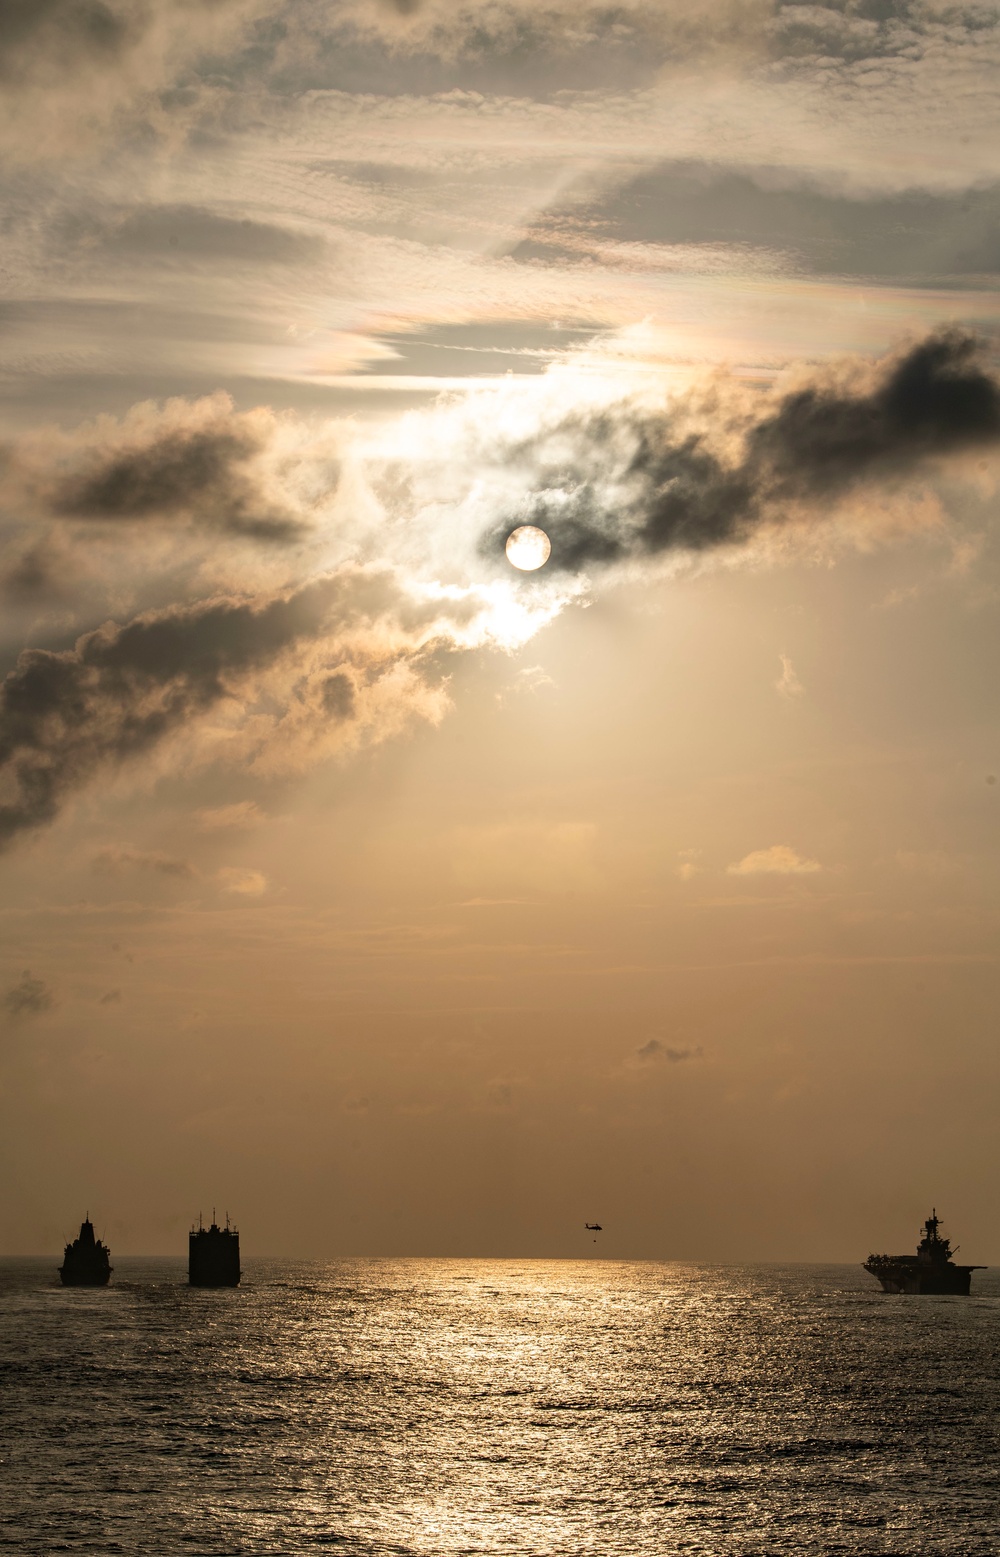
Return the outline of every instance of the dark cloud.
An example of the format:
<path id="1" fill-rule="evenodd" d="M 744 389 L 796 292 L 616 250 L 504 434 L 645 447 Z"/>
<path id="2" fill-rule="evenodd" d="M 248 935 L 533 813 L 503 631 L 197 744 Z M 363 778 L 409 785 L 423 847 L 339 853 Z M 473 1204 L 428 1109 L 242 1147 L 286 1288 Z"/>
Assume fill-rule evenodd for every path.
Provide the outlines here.
<path id="1" fill-rule="evenodd" d="M 184 515 L 201 524 L 216 527 L 262 541 L 288 541 L 304 531 L 303 518 L 268 492 L 265 474 L 253 462 L 267 449 L 267 424 L 234 415 L 214 417 L 207 425 L 156 429 L 129 444 L 91 452 L 73 473 L 58 480 L 51 489 L 50 503 L 53 513 L 64 518 L 131 521 L 159 516 Z"/>
<path id="2" fill-rule="evenodd" d="M 62 562 L 49 542 L 39 542 L 29 546 L 13 559 L 0 567 L 0 589 L 9 601 L 32 603 L 40 599 L 60 594 L 65 580 Z"/>
<path id="3" fill-rule="evenodd" d="M 51 65 L 68 69 L 74 58 L 79 61 L 81 56 L 102 62 L 113 63 L 141 29 L 140 12 L 136 5 L 112 6 L 98 0 L 0 0 L 0 80 L 17 82 L 23 75 L 36 73 L 40 55 L 47 56 Z"/>
<path id="4" fill-rule="evenodd" d="M 53 994 L 43 981 L 32 976 L 31 971 L 25 968 L 20 979 L 3 997 L 3 1008 L 15 1019 L 35 1015 L 51 1008 L 54 1002 Z"/>
<path id="5" fill-rule="evenodd" d="M 548 101 L 565 92 L 630 90 L 654 80 L 665 64 L 738 49 L 741 44 L 759 50 L 761 32 L 772 19 L 772 0 L 706 0 L 698 6 L 661 0 L 619 4 L 598 0 L 423 0 L 340 0 L 339 5 L 303 7 L 287 17 L 282 47 L 272 51 L 279 62 L 268 71 L 272 88 L 343 91 L 395 96 L 402 90 L 425 97 L 457 90 Z"/>
<path id="6" fill-rule="evenodd" d="M 702 1047 L 692 1048 L 675 1048 L 664 1045 L 654 1038 L 636 1050 L 636 1058 L 643 1063 L 663 1061 L 673 1064 L 679 1063 L 703 1057 Z"/>
<path id="7" fill-rule="evenodd" d="M 530 522 L 545 529 L 552 543 L 551 568 L 565 569 L 672 550 L 700 551 L 745 540 L 765 521 L 777 522 L 800 506 L 835 501 L 863 482 L 889 482 L 909 475 L 934 458 L 1000 444 L 1000 382 L 979 362 L 977 341 L 958 330 L 936 333 L 880 365 L 873 375 L 847 379 L 832 372 L 764 404 L 774 408 L 740 413 L 735 423 L 703 413 L 697 427 L 684 409 L 659 415 L 625 406 L 576 416 L 509 452 L 512 461 L 538 470 L 536 494 L 484 539 L 485 549 L 497 556 L 512 525 Z M 720 451 L 719 434 L 739 444 L 734 456 Z"/>
<path id="8" fill-rule="evenodd" d="M 145 206 L 99 218 L 92 215 L 67 217 L 59 232 L 63 239 L 140 255 L 224 261 L 230 268 L 233 263 L 289 265 L 321 261 L 327 249 L 323 237 L 254 219 L 225 216 L 196 205 L 176 204 Z"/>
<path id="9" fill-rule="evenodd" d="M 120 1003 L 122 998 L 120 989 L 113 989 L 108 991 L 100 997 L 99 1004 L 106 1006 L 108 1005 Z"/>
<path id="10" fill-rule="evenodd" d="M 0 302 L 0 335 L 10 346 L 22 347 L 40 332 L 57 334 L 64 344 L 69 343 L 75 351 L 88 349 L 92 342 L 117 343 L 135 337 L 139 316 L 147 339 L 199 344 L 209 341 L 275 345 L 288 337 L 278 321 L 199 309 L 195 299 L 189 307 L 164 302 L 144 301 L 140 309 L 132 298 L 82 298 L 48 297 L 12 299 Z"/>
<path id="11" fill-rule="evenodd" d="M 896 57 L 908 60 L 938 42 L 946 27 L 952 41 L 964 36 L 969 39 L 996 25 L 995 5 L 972 3 L 941 6 L 918 0 L 824 0 L 823 5 L 778 4 L 768 31 L 771 57 L 811 69 L 821 62 L 829 69 L 835 63 L 847 65 Z"/>
<path id="12" fill-rule="evenodd" d="M 356 704 L 356 688 L 353 678 L 345 671 L 337 671 L 325 679 L 322 690 L 322 705 L 325 712 L 335 719 L 349 719 L 354 715 Z"/>
<path id="13" fill-rule="evenodd" d="M 915 188 L 884 196 L 854 195 L 816 186 L 799 170 L 777 168 L 729 169 L 711 163 L 673 162 L 639 174 L 597 200 L 576 200 L 546 213 L 511 251 L 512 258 L 555 262 L 600 259 L 602 240 L 680 245 L 732 245 L 784 252 L 793 262 L 815 273 L 905 277 L 969 275 L 1000 270 L 1000 186 L 990 182 L 948 194 Z"/>
<path id="14" fill-rule="evenodd" d="M 146 109 L 146 134 L 155 133 L 153 126 L 168 104 L 166 90 L 200 54 L 224 53 L 247 21 L 266 7 L 269 0 L 95 0 L 0 0 L 0 128 L 6 155 L 25 162 L 47 157 L 66 158 L 88 150 L 114 125 L 120 129 L 134 126 Z"/>
<path id="15" fill-rule="evenodd" d="M 379 614 L 392 596 L 385 576 L 352 570 L 320 578 L 291 592 L 248 600 L 222 599 L 143 615 L 122 627 L 112 623 L 81 637 L 72 650 L 25 649 L 0 689 L 0 774 L 13 798 L 0 805 L 0 847 L 22 831 L 52 821 L 67 794 L 106 763 L 116 764 L 147 752 L 181 725 L 238 691 L 246 677 L 269 668 L 293 647 Z"/>

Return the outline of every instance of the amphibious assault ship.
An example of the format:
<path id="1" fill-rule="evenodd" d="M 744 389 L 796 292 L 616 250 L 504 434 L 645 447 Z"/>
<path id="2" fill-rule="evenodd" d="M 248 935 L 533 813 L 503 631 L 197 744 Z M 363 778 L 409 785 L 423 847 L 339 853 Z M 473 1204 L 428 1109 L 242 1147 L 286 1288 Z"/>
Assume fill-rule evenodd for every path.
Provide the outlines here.
<path id="1" fill-rule="evenodd" d="M 104 1243 L 97 1239 L 88 1214 L 81 1226 L 78 1238 L 65 1246 L 64 1261 L 58 1271 L 63 1286 L 103 1286 L 108 1284 L 113 1268 L 110 1263 L 110 1251 Z"/>
<path id="2" fill-rule="evenodd" d="M 210 1228 L 203 1228 L 200 1216 L 198 1227 L 191 1229 L 189 1237 L 189 1285 L 203 1287 L 236 1287 L 241 1277 L 238 1230 L 230 1225 L 228 1215 L 224 1229 L 216 1225 L 214 1210 Z"/>
<path id="3" fill-rule="evenodd" d="M 938 1235 L 939 1221 L 934 1210 L 924 1224 L 924 1234 L 914 1255 L 871 1254 L 862 1267 L 876 1277 L 886 1293 L 969 1295 L 972 1270 L 987 1268 L 973 1265 L 966 1266 L 954 1264 L 949 1240 Z"/>

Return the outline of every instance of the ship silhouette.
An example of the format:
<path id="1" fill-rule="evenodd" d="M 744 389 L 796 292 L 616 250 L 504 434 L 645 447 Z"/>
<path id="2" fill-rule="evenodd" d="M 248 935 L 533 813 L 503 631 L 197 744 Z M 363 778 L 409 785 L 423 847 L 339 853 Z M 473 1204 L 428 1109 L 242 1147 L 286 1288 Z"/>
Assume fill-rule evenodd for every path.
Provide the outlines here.
<path id="1" fill-rule="evenodd" d="M 110 1251 L 104 1243 L 97 1239 L 88 1212 L 77 1239 L 65 1246 L 63 1265 L 58 1269 L 63 1286 L 104 1286 L 108 1284 L 113 1268 L 110 1263 Z"/>
<path id="2" fill-rule="evenodd" d="M 189 1285 L 201 1287 L 234 1287 L 239 1285 L 241 1277 L 238 1228 L 231 1227 L 227 1214 L 225 1228 L 217 1226 L 213 1210 L 213 1219 L 209 1228 L 204 1228 L 200 1216 L 198 1226 L 191 1229 L 189 1236 Z"/>
<path id="3" fill-rule="evenodd" d="M 932 1208 L 932 1215 L 924 1222 L 924 1234 L 914 1255 L 871 1254 L 862 1267 L 876 1277 L 885 1292 L 922 1295 L 935 1294 L 969 1295 L 971 1272 L 988 1267 L 975 1265 L 958 1265 L 954 1263 L 949 1239 L 941 1237 L 938 1231 L 940 1220 Z"/>

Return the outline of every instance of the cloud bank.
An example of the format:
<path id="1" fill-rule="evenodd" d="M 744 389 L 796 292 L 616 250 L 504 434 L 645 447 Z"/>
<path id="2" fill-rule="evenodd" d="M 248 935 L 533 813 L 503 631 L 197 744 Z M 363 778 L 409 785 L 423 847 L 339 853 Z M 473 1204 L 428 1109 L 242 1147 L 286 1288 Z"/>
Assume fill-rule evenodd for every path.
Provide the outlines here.
<path id="1" fill-rule="evenodd" d="M 226 393 L 219 393 L 193 401 L 173 399 L 160 406 L 152 402 L 138 404 L 121 420 L 105 416 L 70 435 L 46 428 L 8 446 L 4 468 L 0 467 L 0 497 L 36 519 L 121 524 L 184 524 L 263 542 L 290 542 L 302 536 L 314 521 L 314 504 L 328 500 L 337 482 L 337 456 L 326 440 L 297 420 L 262 408 L 238 413 Z"/>
<path id="2" fill-rule="evenodd" d="M 827 373 L 756 408 L 676 406 L 660 414 L 627 403 L 573 414 L 511 452 L 512 463 L 534 466 L 539 476 L 537 488 L 484 538 L 484 550 L 494 552 L 515 524 L 531 523 L 545 530 L 552 543 L 551 569 L 567 571 L 670 551 L 698 552 L 745 542 L 766 522 L 779 523 L 842 498 L 863 483 L 892 484 L 943 457 L 1000 444 L 1000 381 L 980 362 L 975 338 L 956 329 L 938 332 L 872 370 L 857 368 Z"/>
<path id="3" fill-rule="evenodd" d="M 53 821 L 68 798 L 102 770 L 159 754 L 158 762 L 239 761 L 259 775 L 274 775 L 404 730 L 416 719 L 440 720 L 447 705 L 446 664 L 458 652 L 521 644 L 615 564 L 747 548 L 766 527 L 798 525 L 808 534 L 827 524 L 838 501 L 859 489 L 890 487 L 926 474 L 942 459 L 1000 445 L 1000 387 L 972 336 L 939 332 L 875 365 L 854 362 L 804 375 L 789 390 L 765 392 L 715 380 L 706 392 L 682 394 L 658 408 L 647 396 L 573 402 L 564 367 L 526 391 L 513 387 L 438 407 L 346 448 L 328 425 L 262 411 L 236 412 L 226 397 L 141 405 L 120 421 L 106 417 L 75 434 L 39 434 L 11 447 L 4 481 L 44 522 L 73 529 L 78 557 L 85 558 L 90 528 L 129 525 L 141 539 L 156 525 L 168 533 L 238 535 L 257 547 L 249 583 L 151 609 L 82 633 L 71 647 L 26 647 L 0 689 L 0 844 Z M 552 561 L 535 576 L 514 575 L 501 551 L 509 530 L 526 520 L 540 525 L 552 539 Z M 806 874 L 819 866 L 777 846 L 730 866 L 735 874 Z M 206 816 L 204 826 L 247 826 L 253 812 L 235 803 Z M 343 451 L 347 495 L 328 508 Z M 155 571 L 157 553 L 137 546 L 137 570 Z M 788 665 L 777 687 L 788 697 L 802 690 Z M 198 590 L 199 554 L 176 589 Z M 45 571 L 44 542 L 20 558 Z M 234 578 L 233 558 L 219 552 L 218 569 Z"/>
<path id="4" fill-rule="evenodd" d="M 9 156 L 26 161 L 75 154 L 87 149 L 117 122 L 125 122 L 140 109 L 155 117 L 157 93 L 172 83 L 184 68 L 211 50 L 232 47 L 246 22 L 266 9 L 264 0 L 85 0 L 0 0 L 0 136 Z"/>
<path id="5" fill-rule="evenodd" d="M 336 674 L 357 676 L 364 688 L 369 728 L 391 720 L 377 685 L 416 660 L 433 626 L 425 621 L 423 634 L 416 607 L 406 605 L 390 574 L 345 568 L 289 591 L 246 599 L 225 598 L 141 615 L 122 627 L 112 623 L 82 636 L 71 650 L 23 650 L 0 693 L 0 780 L 5 798 L 0 805 L 0 844 L 54 819 L 66 797 L 102 767 L 143 756 L 227 700 L 240 710 L 251 711 L 265 681 L 290 656 L 288 684 L 268 686 L 271 696 L 282 700 L 286 717 L 275 744 L 294 743 L 301 732 L 331 720 L 322 698 L 333 660 L 352 662 Z M 430 715 L 435 703 L 395 674 L 396 689 L 404 705 Z M 273 733 L 274 721 L 263 719 L 264 729 Z M 358 723 L 364 715 L 351 705 Z"/>

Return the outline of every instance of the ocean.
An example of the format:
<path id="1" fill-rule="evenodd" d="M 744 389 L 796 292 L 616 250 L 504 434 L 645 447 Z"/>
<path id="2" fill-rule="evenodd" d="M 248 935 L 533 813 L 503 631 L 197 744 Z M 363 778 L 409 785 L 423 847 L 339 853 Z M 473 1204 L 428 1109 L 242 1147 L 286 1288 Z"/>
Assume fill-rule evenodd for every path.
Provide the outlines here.
<path id="1" fill-rule="evenodd" d="M 709 1554 L 713 1557 L 766 1557 L 775 1553 L 994 1556 L 1000 1551 L 999 1369 L 1000 1279 L 977 1272 L 971 1298 L 886 1296 L 859 1267 L 487 1260 L 348 1260 L 318 1263 L 245 1259 L 244 1285 L 235 1290 L 188 1290 L 183 1260 L 117 1258 L 109 1289 L 61 1289 L 52 1259 L 0 1261 L 0 1550 L 27 1554 L 294 1554 L 318 1551 L 427 1557 L 449 1554 Z"/>

